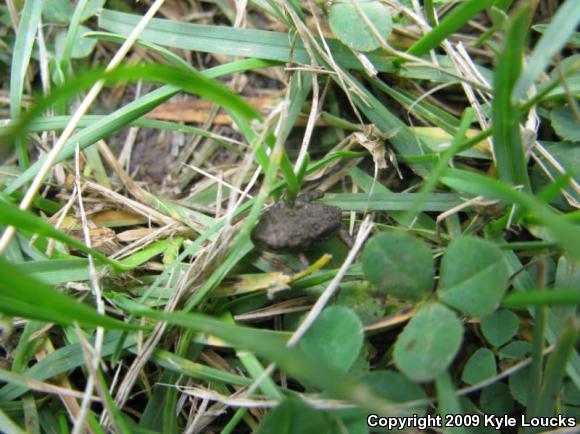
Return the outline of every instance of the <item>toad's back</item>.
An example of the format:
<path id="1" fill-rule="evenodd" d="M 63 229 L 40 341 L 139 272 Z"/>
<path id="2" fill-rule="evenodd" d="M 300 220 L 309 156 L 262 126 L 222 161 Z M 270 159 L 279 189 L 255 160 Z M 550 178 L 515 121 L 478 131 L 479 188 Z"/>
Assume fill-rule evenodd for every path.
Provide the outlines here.
<path id="1" fill-rule="evenodd" d="M 317 243 L 327 240 L 334 235 L 341 227 L 341 210 L 337 207 L 314 203 L 302 203 L 294 207 L 283 204 L 276 204 L 266 211 L 262 216 L 259 222 L 252 232 L 251 237 L 254 244 L 260 248 L 279 253 L 295 253 L 307 250 Z"/>

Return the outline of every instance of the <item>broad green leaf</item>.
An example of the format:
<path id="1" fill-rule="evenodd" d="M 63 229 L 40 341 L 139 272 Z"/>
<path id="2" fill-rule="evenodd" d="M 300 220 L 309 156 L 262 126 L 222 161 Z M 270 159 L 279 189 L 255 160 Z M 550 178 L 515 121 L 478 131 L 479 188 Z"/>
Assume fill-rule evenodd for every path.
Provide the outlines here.
<path id="1" fill-rule="evenodd" d="M 565 256 L 561 256 L 558 261 L 557 266 L 555 280 L 555 287 L 567 287 L 580 286 L 580 261 L 575 261 Z"/>
<path id="2" fill-rule="evenodd" d="M 480 408 L 485 413 L 500 416 L 511 413 L 514 407 L 514 403 L 507 385 L 503 383 L 495 383 L 482 390 L 480 397 Z"/>
<path id="3" fill-rule="evenodd" d="M 76 36 L 70 55 L 71 58 L 78 59 L 88 57 L 92 52 L 96 44 L 96 39 L 83 37 L 82 35 L 91 29 L 82 25 L 78 29 L 77 38 Z M 55 41 L 55 47 L 57 56 L 60 58 L 63 52 L 65 41 L 67 35 L 67 31 L 62 31 L 57 34 Z"/>
<path id="4" fill-rule="evenodd" d="M 423 382 L 433 380 L 449 366 L 461 345 L 463 330 L 462 324 L 452 310 L 438 303 L 428 303 L 421 307 L 397 338 L 394 349 L 394 360 L 398 369 L 409 378 L 417 382 Z"/>
<path id="5" fill-rule="evenodd" d="M 491 242 L 482 239 L 471 237 L 461 237 L 453 241 L 447 249 L 442 259 L 440 280 L 437 292 L 440 300 L 468 315 L 475 316 L 484 316 L 490 314 L 500 303 L 507 288 L 509 274 L 501 250 Z"/>
<path id="6" fill-rule="evenodd" d="M 380 320 L 385 316 L 385 301 L 383 297 L 377 296 L 370 291 L 367 282 L 348 283 L 344 282 L 341 285 L 341 290 L 336 300 L 336 305 L 341 306 L 345 306 L 353 310 L 361 321 L 363 325 L 368 325 Z M 335 273 L 330 271 L 329 276 L 334 277 Z"/>
<path id="7" fill-rule="evenodd" d="M 470 385 L 476 384 L 482 381 L 495 376 L 497 372 L 495 357 L 492 351 L 487 348 L 480 348 L 471 355 L 463 369 L 461 379 L 466 383 Z"/>
<path id="8" fill-rule="evenodd" d="M 71 58 L 79 58 L 88 57 L 94 48 L 96 41 L 89 39 L 81 38 L 81 27 L 86 31 L 91 30 L 81 25 L 83 13 L 91 0 L 80 0 L 76 3 L 74 12 L 68 24 L 67 30 L 58 34 L 55 43 L 58 61 L 58 66 L 55 70 L 59 69 L 63 74 L 65 78 L 72 73 Z"/>
<path id="9" fill-rule="evenodd" d="M 529 12 L 529 7 L 522 7 L 515 12 L 509 27 L 502 51 L 497 59 L 494 80 L 492 105 L 493 147 L 496 164 L 500 179 L 509 184 L 516 186 L 523 186 L 527 191 L 530 187 L 524 145 L 520 131 L 520 121 L 521 113 L 517 103 L 512 103 L 511 95 L 514 85 L 520 74 L 523 55 L 527 34 L 527 24 Z"/>
<path id="10" fill-rule="evenodd" d="M 509 378 L 508 384 L 511 395 L 520 403 L 525 406 L 527 405 L 529 389 L 530 387 L 530 379 L 531 371 L 529 365 L 512 374 Z"/>
<path id="11" fill-rule="evenodd" d="M 356 314 L 351 310 L 345 307 L 336 306 L 327 308 L 323 311 L 311 327 L 304 336 L 300 342 L 300 347 L 306 352 L 311 352 L 316 354 L 330 365 L 342 372 L 347 372 L 357 358 L 362 347 L 364 337 L 362 325 Z"/>
<path id="12" fill-rule="evenodd" d="M 481 324 L 481 330 L 484 336 L 489 343 L 496 347 L 500 347 L 509 341 L 518 332 L 519 322 L 517 315 L 511 311 L 506 309 L 500 309 L 482 319 Z"/>
<path id="13" fill-rule="evenodd" d="M 568 404 L 573 405 L 580 406 L 580 390 L 574 386 L 573 382 L 569 380 L 565 380 L 564 385 L 564 396 L 563 400 Z"/>
<path id="14" fill-rule="evenodd" d="M 230 28 L 223 26 L 209 26 L 179 23 L 167 20 L 153 19 L 141 35 L 142 39 L 162 45 L 169 45 L 179 48 L 222 54 L 252 56 L 263 59 L 278 60 L 285 62 L 293 60 L 300 63 L 309 64 L 310 58 L 299 39 L 294 45 L 285 33 L 247 29 Z M 357 91 L 362 97 L 352 94 L 352 99 L 362 112 L 383 132 L 399 130 L 398 134 L 389 140 L 402 155 L 422 155 L 424 151 L 408 127 L 395 116 L 345 69 L 342 70 L 345 76 L 355 84 Z M 121 34 L 128 35 L 141 18 L 139 16 L 103 10 L 100 16 L 100 25 L 107 30 Z M 362 65 L 350 50 L 338 41 L 326 40 L 335 61 L 343 68 L 354 69 L 363 69 Z M 385 61 L 382 54 L 367 56 L 379 71 L 393 71 L 392 61 Z M 411 164 L 413 169 L 424 177 L 428 175 L 429 162 Z M 343 82 L 332 75 L 333 80 L 337 80 L 340 86 Z"/>
<path id="15" fill-rule="evenodd" d="M 58 292 L 34 279 L 29 277 L 22 267 L 18 267 L 8 263 L 0 258 L 0 300 L 0 312 L 13 316 L 20 316 L 26 318 L 35 319 L 67 325 L 72 325 L 75 321 L 82 325 L 90 327 L 101 326 L 108 328 L 127 330 L 136 330 L 140 327 L 127 324 L 98 313 L 92 308 L 85 304 L 76 302 L 73 298 Z"/>
<path id="16" fill-rule="evenodd" d="M 552 126 L 556 132 L 562 139 L 574 142 L 580 142 L 580 120 L 577 118 L 575 113 L 568 107 L 559 107 L 551 111 L 551 120 Z"/>
<path id="17" fill-rule="evenodd" d="M 332 31 L 337 38 L 343 43 L 355 51 L 367 52 L 379 48 L 380 44 L 375 35 L 375 30 L 383 41 L 387 41 L 392 29 L 392 19 L 389 11 L 386 6 L 378 1 L 372 0 L 365 0 L 357 1 L 358 8 L 349 0 L 338 0 L 330 7 L 329 22 Z M 367 20 L 374 26 L 374 31 L 370 30 Z M 361 16 L 363 13 L 366 17 L 366 19 Z"/>
<path id="18" fill-rule="evenodd" d="M 580 2 L 577 0 L 566 0 L 559 8 L 556 13 L 552 18 L 546 30 L 535 47 L 528 61 L 525 69 L 518 81 L 513 90 L 513 101 L 517 101 L 522 98 L 533 83 L 547 67 L 551 59 L 565 44 L 574 33 L 580 21 Z"/>
<path id="19" fill-rule="evenodd" d="M 266 415 L 261 422 L 255 434 L 277 434 L 281 433 L 288 434 L 318 433 L 323 434 L 332 434 L 332 424 L 330 419 L 325 412 L 312 408 L 299 398 L 293 397 L 289 397 Z"/>
<path id="20" fill-rule="evenodd" d="M 511 342 L 503 347 L 498 351 L 498 356 L 502 359 L 520 359 L 526 356 L 531 352 L 531 343 L 527 341 L 516 340 L 516 341 Z"/>
<path id="21" fill-rule="evenodd" d="M 576 288 L 576 292 L 580 292 L 580 261 L 575 261 L 563 255 L 558 260 L 557 264 L 554 287 L 559 288 Z M 552 310 L 561 326 L 572 317 L 577 314 L 578 308 L 580 305 L 580 301 L 575 303 L 571 302 L 566 305 L 558 306 L 553 306 Z"/>
<path id="22" fill-rule="evenodd" d="M 425 399 L 427 396 L 422 387 L 395 371 L 389 370 L 384 371 L 380 370 L 376 370 L 366 374 L 363 378 L 363 382 L 367 384 L 376 394 L 394 402 L 402 402 L 420 400 Z M 413 407 L 413 414 L 423 415 L 426 411 L 426 407 Z"/>
<path id="23" fill-rule="evenodd" d="M 70 0 L 44 0 L 44 5 L 42 13 L 44 23 L 61 24 L 68 24 L 74 12 L 74 8 Z"/>
<path id="24" fill-rule="evenodd" d="M 368 241 L 363 253 L 363 271 L 369 282 L 385 293 L 393 295 L 404 300 L 419 300 L 428 296 L 432 292 L 434 275 L 434 265 L 431 250 L 424 242 L 408 234 L 395 232 L 378 234 Z"/>

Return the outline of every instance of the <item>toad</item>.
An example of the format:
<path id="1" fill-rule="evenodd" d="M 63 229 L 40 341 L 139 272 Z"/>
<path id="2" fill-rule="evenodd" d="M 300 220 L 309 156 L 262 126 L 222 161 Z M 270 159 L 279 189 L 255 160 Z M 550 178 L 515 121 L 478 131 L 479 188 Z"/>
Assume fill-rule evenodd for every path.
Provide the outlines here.
<path id="1" fill-rule="evenodd" d="M 341 222 L 342 212 L 339 207 L 311 202 L 320 198 L 325 194 L 321 191 L 316 190 L 299 195 L 293 205 L 281 200 L 266 210 L 251 233 L 252 242 L 260 249 L 277 253 L 301 253 L 311 248 L 317 244 L 331 238 L 335 235 L 339 235 L 342 241 L 351 246 L 350 237 Z"/>

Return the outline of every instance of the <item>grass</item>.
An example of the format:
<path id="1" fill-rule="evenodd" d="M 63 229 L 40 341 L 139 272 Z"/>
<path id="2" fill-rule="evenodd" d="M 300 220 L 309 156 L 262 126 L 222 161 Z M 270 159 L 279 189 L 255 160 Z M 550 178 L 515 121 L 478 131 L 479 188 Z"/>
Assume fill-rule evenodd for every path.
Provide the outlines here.
<path id="1" fill-rule="evenodd" d="M 579 2 L 427 1 L 419 9 L 397 0 L 363 7 L 349 0 L 331 14 L 332 5 L 281 1 L 254 1 L 236 10 L 227 2 L 117 2 L 9 1 L 0 6 L 0 86 L 7 98 L 0 100 L 0 403 L 0 433 L 349 432 L 375 432 L 366 416 L 442 416 L 442 432 L 482 432 L 485 414 L 519 418 L 564 417 L 562 428 L 573 429 L 578 413 L 579 368 L 577 307 L 580 301 L 580 242 L 577 165 L 580 86 L 577 47 L 580 12 Z M 321 240 L 303 257 L 257 250 L 249 237 L 267 205 L 315 188 L 328 193 L 318 203 L 339 208 L 355 242 L 348 248 L 335 239 Z M 393 16 L 393 32 L 385 39 L 385 29 L 364 10 L 379 10 Z M 330 17 L 353 24 L 337 38 L 330 31 Z M 518 426 L 519 432 L 536 433 L 549 427 Z M 204 122 L 185 123 L 191 113 Z"/>

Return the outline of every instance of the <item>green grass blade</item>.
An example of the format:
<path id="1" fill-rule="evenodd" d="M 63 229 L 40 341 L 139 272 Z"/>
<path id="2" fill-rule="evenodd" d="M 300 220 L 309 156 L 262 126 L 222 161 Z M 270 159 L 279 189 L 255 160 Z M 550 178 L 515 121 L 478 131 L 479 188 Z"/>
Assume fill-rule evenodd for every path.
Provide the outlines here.
<path id="1" fill-rule="evenodd" d="M 153 51 L 163 56 L 167 60 L 177 66 L 183 67 L 186 69 L 194 69 L 191 65 L 176 54 L 167 49 L 156 44 L 141 40 L 137 40 L 135 45 L 143 47 Z M 82 37 L 93 38 L 110 42 L 121 44 L 125 42 L 126 38 L 125 36 L 113 33 L 103 32 L 86 32 Z"/>
<path id="2" fill-rule="evenodd" d="M 12 265 L 0 258 L 0 274 L 2 278 L 0 282 L 0 311 L 12 316 L 18 316 L 52 322 L 59 324 L 70 325 L 74 322 L 91 327 L 100 326 L 108 328 L 127 330 L 135 330 L 141 327 L 128 324 L 97 313 L 94 309 L 85 304 L 78 303 L 71 297 L 64 295 L 28 276 L 23 268 Z"/>
<path id="3" fill-rule="evenodd" d="M 66 77 L 71 70 L 71 56 L 75 42 L 77 42 L 80 36 L 78 33 L 79 28 L 84 11 L 88 3 L 88 0 L 80 0 L 77 4 L 69 24 L 67 33 L 64 40 L 60 61 L 60 66 Z"/>
<path id="4" fill-rule="evenodd" d="M 503 300 L 501 304 L 503 307 L 516 309 L 519 308 L 524 308 L 528 306 L 549 305 L 565 305 L 572 306 L 580 304 L 580 288 L 567 289 L 563 288 L 550 288 L 552 289 L 509 293 Z"/>
<path id="5" fill-rule="evenodd" d="M 528 32 L 528 21 L 529 9 L 525 7 L 518 10 L 513 16 L 507 34 L 503 49 L 497 60 L 494 82 L 494 92 L 492 106 L 493 138 L 493 146 L 495 159 L 500 179 L 510 184 L 523 186 L 526 190 L 530 190 L 526 158 L 519 125 L 521 113 L 517 105 L 511 104 L 511 96 L 513 87 L 520 74 L 526 37 Z"/>
<path id="6" fill-rule="evenodd" d="M 443 151 L 440 158 L 429 177 L 426 178 L 418 193 L 415 195 L 415 199 L 403 217 L 403 224 L 409 225 L 413 221 L 431 192 L 435 188 L 438 183 L 440 178 L 446 171 L 450 162 L 462 143 L 464 137 L 473 119 L 473 114 L 471 110 L 466 110 L 462 118 L 457 134 L 453 139 L 451 145 Z"/>
<path id="7" fill-rule="evenodd" d="M 544 355 L 545 335 L 547 319 L 547 308 L 543 305 L 539 305 L 532 308 L 534 321 L 532 341 L 531 360 L 528 389 L 528 399 L 526 411 L 527 418 L 535 417 L 542 384 Z M 542 284 L 545 282 L 538 282 Z"/>
<path id="8" fill-rule="evenodd" d="M 378 194 L 394 194 L 387 187 L 380 183 L 375 182 L 373 178 L 365 172 L 357 167 L 354 167 L 349 170 L 349 174 L 355 184 L 368 194 L 372 191 Z M 436 241 L 438 238 L 435 233 L 436 232 L 435 221 L 428 215 L 424 213 L 420 213 L 417 217 L 416 221 L 414 225 L 414 229 L 419 230 L 424 237 Z M 395 211 L 387 213 L 396 221 L 402 224 L 404 215 L 403 210 L 401 211 Z M 398 197 L 404 200 L 403 196 L 396 196 Z M 414 199 L 407 199 L 407 201 L 411 201 Z"/>
<path id="9" fill-rule="evenodd" d="M 444 420 L 447 415 L 454 415 L 463 414 L 463 410 L 455 390 L 450 374 L 446 371 L 437 377 L 435 382 L 438 402 L 438 412 Z M 443 432 L 456 434 L 462 434 L 466 433 L 466 430 L 459 426 L 458 427 L 448 428 Z"/>
<path id="10" fill-rule="evenodd" d="M 434 28 L 409 48 L 406 53 L 418 56 L 424 55 L 435 48 L 447 37 L 457 31 L 482 10 L 492 4 L 494 0 L 470 0 L 460 4 L 442 20 L 439 25 Z"/>
<path id="11" fill-rule="evenodd" d="M 530 86 L 537 80 L 541 73 L 545 70 L 553 56 L 563 47 L 574 32 L 580 22 L 580 2 L 577 0 L 566 0 L 559 8 L 551 20 L 547 28 L 536 45 L 527 63 L 524 71 L 515 86 L 511 97 L 514 104 L 524 97 Z"/>
<path id="12" fill-rule="evenodd" d="M 253 380 L 256 381 L 261 378 L 265 371 L 265 370 L 262 364 L 254 354 L 243 351 L 236 351 L 236 355 Z M 279 400 L 283 399 L 283 395 L 280 390 L 279 387 L 270 376 L 266 376 L 261 382 L 259 389 L 262 391 L 263 395 L 271 399 Z M 231 324 L 235 324 L 234 320 L 229 312 L 224 315 L 224 319 Z"/>
<path id="13" fill-rule="evenodd" d="M 327 193 L 320 202 L 339 207 L 344 210 L 357 211 L 407 211 L 412 209 L 413 205 L 417 205 L 416 211 L 425 211 L 442 212 L 459 205 L 463 202 L 460 196 L 454 193 L 427 193 L 417 204 L 418 193 L 374 193 L 370 195 L 361 193 L 341 193 L 339 194 Z"/>
<path id="14" fill-rule="evenodd" d="M 76 239 L 65 234 L 35 215 L 29 212 L 21 210 L 11 203 L 0 201 L 0 224 L 8 226 L 13 226 L 25 232 L 31 232 L 46 236 L 62 242 L 92 256 L 99 262 L 110 265 L 116 269 L 124 271 L 131 269 L 124 266 L 117 261 L 111 260 L 101 253 L 88 247 L 84 244 Z"/>
<path id="15" fill-rule="evenodd" d="M 377 80 L 372 82 L 379 89 L 397 101 L 408 110 L 412 108 L 412 111 L 422 117 L 431 124 L 441 128 L 451 134 L 456 134 L 460 121 L 454 116 L 445 110 L 435 105 L 424 100 L 417 103 L 417 97 L 410 92 L 389 86 L 381 81 Z"/>
<path id="16" fill-rule="evenodd" d="M 291 61 L 304 64 L 310 64 L 310 57 L 299 39 L 293 48 L 288 33 L 261 30 L 221 26 L 184 23 L 161 19 L 152 19 L 147 27 L 140 36 L 142 40 L 176 48 L 227 55 L 249 57 L 287 62 Z M 108 31 L 127 36 L 142 17 L 104 9 L 99 18 L 99 26 Z M 347 47 L 335 40 L 327 39 L 328 44 L 337 63 L 346 68 L 351 69 L 363 70 L 363 66 Z M 369 59 L 379 71 L 389 71 L 393 69 L 391 62 L 385 60 L 381 54 L 369 54 Z"/>
<path id="17" fill-rule="evenodd" d="M 99 368 L 97 372 L 98 380 L 103 387 L 101 387 L 101 391 L 105 401 L 104 405 L 109 411 L 109 415 L 113 424 L 117 431 L 121 434 L 132 434 L 132 432 L 128 425 L 126 420 L 120 409 L 116 405 L 111 395 L 109 385 L 108 385 L 101 369 Z"/>
<path id="18" fill-rule="evenodd" d="M 204 284 L 195 294 L 187 304 L 185 308 L 186 311 L 190 311 L 202 301 L 210 291 L 214 289 L 226 276 L 237 263 L 251 251 L 254 247 L 249 237 L 249 230 L 246 230 L 244 233 L 240 233 L 239 237 L 233 245 L 229 254 L 219 266 L 211 275 Z M 249 226 L 250 217 L 247 222 L 244 226 Z M 257 219 L 257 214 L 253 219 Z"/>
<path id="19" fill-rule="evenodd" d="M 551 233 L 559 244 L 576 259 L 580 259 L 580 228 L 555 213 L 544 203 L 528 193 L 524 192 L 518 192 L 506 184 L 482 175 L 457 169 L 449 169 L 440 181 L 452 188 L 475 195 L 481 195 L 493 199 L 498 199 L 510 204 L 516 204 L 521 206 L 527 211 L 533 214 Z"/>
<path id="20" fill-rule="evenodd" d="M 167 239 L 163 240 L 159 240 L 149 245 L 145 248 L 138 252 L 120 261 L 121 264 L 127 269 L 133 269 L 143 264 L 154 257 L 166 251 L 174 242 L 174 240 Z"/>
<path id="21" fill-rule="evenodd" d="M 395 131 L 398 133 L 389 139 L 399 154 L 406 157 L 411 156 L 421 156 L 425 154 L 424 150 L 419 139 L 413 134 L 410 128 L 395 115 L 363 85 L 350 74 L 346 71 L 343 71 L 357 88 L 357 92 L 352 92 L 351 97 L 357 106 L 374 125 L 383 133 L 391 133 Z M 411 164 L 412 169 L 418 174 L 423 177 L 429 176 L 432 165 L 430 161 L 425 162 Z M 371 79 L 372 84 L 380 81 L 377 79 Z M 340 83 L 333 74 L 333 79 Z M 362 98 L 358 96 L 358 91 L 362 96 Z"/>
<path id="22" fill-rule="evenodd" d="M 425 0 L 424 5 L 425 10 L 425 14 L 427 18 L 428 23 L 433 27 L 436 26 L 437 22 L 435 10 L 434 5 L 434 0 Z"/>
<path id="23" fill-rule="evenodd" d="M 85 365 L 85 360 L 80 343 L 74 343 L 61 348 L 49 354 L 43 359 L 39 361 L 22 373 L 27 377 L 41 381 L 54 377 L 58 375 Z M 18 398 L 29 390 L 25 387 L 9 383 L 0 388 L 0 401 L 10 401 Z M 119 339 L 120 333 L 115 331 L 106 334 L 101 354 L 104 357 L 111 355 Z M 132 347 L 136 341 L 135 336 L 131 334 L 125 341 L 123 348 L 126 349 Z"/>
<path id="24" fill-rule="evenodd" d="M 254 380 L 214 368 L 199 363 L 195 363 L 185 358 L 161 349 L 156 349 L 149 360 L 164 368 L 189 377 L 206 381 L 218 381 L 227 384 L 243 386 L 250 386 Z"/>
<path id="25" fill-rule="evenodd" d="M 37 403 L 33 396 L 27 396 L 22 400 L 22 404 L 24 415 L 25 424 L 27 431 L 31 434 L 41 434 L 39 423 L 39 419 Z"/>
<path id="26" fill-rule="evenodd" d="M 557 402 L 555 398 L 558 394 L 562 385 L 562 381 L 566 370 L 566 366 L 575 347 L 578 341 L 578 320 L 571 317 L 571 321 L 565 325 L 552 353 L 549 357 L 546 367 L 542 389 L 539 397 L 536 415 L 549 417 L 555 414 Z"/>
<path id="27" fill-rule="evenodd" d="M 516 254 L 510 251 L 505 251 L 504 256 L 509 268 L 510 274 L 514 275 L 513 284 L 514 289 L 523 293 L 535 290 L 536 284 L 529 273 L 525 271 L 525 267 Z M 550 308 L 547 308 L 547 321 L 546 336 L 549 343 L 553 345 L 556 343 L 561 331 L 561 322 L 557 313 Z M 580 355 L 574 350 L 569 363 L 566 368 L 568 374 L 576 386 L 580 388 Z M 503 238 L 497 238 L 495 241 L 504 242 Z M 528 309 L 530 313 L 533 313 L 533 309 Z"/>
<path id="28" fill-rule="evenodd" d="M 164 86 L 130 103 L 118 110 L 85 128 L 71 137 L 57 158 L 56 163 L 60 162 L 72 156 L 77 145 L 82 149 L 87 147 L 125 127 L 132 121 L 144 115 L 179 92 L 180 89 L 174 86 Z M 6 194 L 10 194 L 15 191 L 34 178 L 39 169 L 42 165 L 46 157 L 43 157 L 35 163 L 7 186 L 3 192 Z M 26 124 L 20 125 L 25 132 Z"/>
<path id="29" fill-rule="evenodd" d="M 62 161 L 72 156 L 77 145 L 82 149 L 86 148 L 101 139 L 109 136 L 147 113 L 179 92 L 181 88 L 171 85 L 166 85 L 149 93 L 135 100 L 118 110 L 87 127 L 71 137 L 57 158 L 56 162 Z M 210 78 L 216 78 L 224 75 L 242 71 L 271 66 L 270 62 L 253 59 L 245 59 L 216 67 L 203 72 L 202 74 Z M 53 93 L 49 100 L 43 104 L 37 105 L 37 112 L 31 114 L 23 121 L 17 124 L 10 130 L 10 134 L 17 134 L 26 130 L 28 125 L 43 112 L 46 107 L 59 98 L 63 98 L 68 95 L 67 88 L 59 90 L 62 94 Z M 10 194 L 35 177 L 44 160 L 45 156 L 35 163 L 5 188 L 4 193 Z M 79 91 L 71 86 L 69 90 L 71 94 L 75 94 Z M 76 79 L 79 86 L 83 79 L 81 73 Z M 99 78 L 99 73 L 94 73 L 93 80 Z M 4 135 L 9 134 L 4 131 Z"/>
<path id="30" fill-rule="evenodd" d="M 175 131 L 193 135 L 197 135 L 214 140 L 219 143 L 226 143 L 220 136 L 204 129 L 169 121 L 156 120 L 147 118 L 140 118 L 130 122 L 128 126 L 136 126 L 142 128 L 146 128 Z M 56 131 L 62 131 L 70 120 L 70 116 L 65 115 L 63 116 L 40 117 L 30 121 L 25 127 L 24 131 L 27 133 L 33 132 Z M 78 123 L 79 128 L 87 128 L 96 122 L 101 122 L 107 117 L 103 115 L 85 115 L 82 120 Z M 6 135 L 10 130 L 13 124 L 10 121 L 0 122 L 0 135 Z"/>
<path id="31" fill-rule="evenodd" d="M 365 386 L 348 376 L 341 374 L 333 367 L 321 361 L 313 354 L 305 352 L 298 348 L 288 348 L 279 333 L 228 324 L 204 315 L 178 312 L 158 312 L 143 308 L 137 308 L 133 313 L 156 319 L 187 328 L 194 331 L 209 333 L 229 342 L 235 344 L 236 348 L 245 349 L 253 352 L 257 355 L 274 362 L 292 376 L 312 385 L 326 390 L 334 396 L 353 401 L 367 409 L 380 409 L 381 414 L 391 414 L 405 410 L 398 409 L 390 402 L 377 396 Z"/>
<path id="32" fill-rule="evenodd" d="M 26 75 L 40 21 L 42 6 L 41 0 L 31 0 L 25 2 L 20 19 L 15 41 L 11 67 L 10 80 L 10 116 L 17 119 L 20 115 L 22 110 L 22 100 Z M 25 140 L 20 138 L 17 142 L 18 155 L 20 166 L 22 169 L 29 167 L 29 159 Z"/>
<path id="33" fill-rule="evenodd" d="M 19 427 L 12 419 L 11 420 L 1 408 L 0 410 L 0 426 L 5 430 L 5 434 L 28 434 L 24 430 Z"/>
<path id="34" fill-rule="evenodd" d="M 35 339 L 31 336 L 44 326 L 44 323 L 36 321 L 28 321 L 24 327 L 21 334 L 15 351 L 11 368 L 13 372 L 24 372 L 28 366 L 29 362 L 36 352 L 41 342 L 39 339 Z"/>
<path id="35" fill-rule="evenodd" d="M 74 281 L 82 282 L 90 279 L 88 264 L 88 258 L 73 258 L 61 259 L 59 258 L 29 261 L 14 264 L 25 266 L 27 271 L 28 275 L 48 285 L 56 285 Z M 97 271 L 100 271 L 100 267 L 97 267 Z"/>

